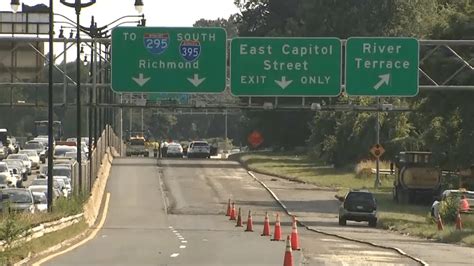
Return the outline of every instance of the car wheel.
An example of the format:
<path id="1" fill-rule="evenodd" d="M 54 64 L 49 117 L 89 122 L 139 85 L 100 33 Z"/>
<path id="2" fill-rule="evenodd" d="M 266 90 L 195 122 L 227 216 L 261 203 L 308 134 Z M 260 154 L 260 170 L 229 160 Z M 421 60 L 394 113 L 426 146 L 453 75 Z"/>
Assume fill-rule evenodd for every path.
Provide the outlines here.
<path id="1" fill-rule="evenodd" d="M 339 217 L 339 225 L 344 226 L 346 225 L 346 219 Z"/>
<path id="2" fill-rule="evenodd" d="M 369 226 L 370 227 L 375 228 L 377 224 L 377 219 L 374 219 L 370 220 L 368 224 Z"/>

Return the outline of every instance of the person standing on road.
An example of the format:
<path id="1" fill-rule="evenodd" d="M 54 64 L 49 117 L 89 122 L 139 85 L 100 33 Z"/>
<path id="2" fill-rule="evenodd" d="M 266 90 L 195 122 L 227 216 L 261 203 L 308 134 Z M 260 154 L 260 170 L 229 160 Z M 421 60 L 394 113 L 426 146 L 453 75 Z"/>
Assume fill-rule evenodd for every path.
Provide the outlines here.
<path id="1" fill-rule="evenodd" d="M 440 203 L 439 198 L 436 198 L 432 205 L 431 210 L 431 215 L 436 222 L 437 222 L 440 214 L 439 211 L 440 207 Z"/>
<path id="2" fill-rule="evenodd" d="M 469 204 L 469 203 L 465 195 L 462 195 L 461 198 L 459 205 L 459 211 L 462 213 L 469 212 L 470 207 Z"/>

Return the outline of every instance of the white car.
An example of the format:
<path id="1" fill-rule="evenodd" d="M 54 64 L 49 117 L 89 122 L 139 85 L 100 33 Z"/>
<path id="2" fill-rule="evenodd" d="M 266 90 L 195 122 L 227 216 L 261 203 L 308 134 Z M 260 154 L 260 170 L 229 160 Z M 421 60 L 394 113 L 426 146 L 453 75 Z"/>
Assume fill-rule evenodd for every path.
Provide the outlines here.
<path id="1" fill-rule="evenodd" d="M 59 184 L 64 186 L 63 190 L 63 194 L 67 197 L 67 196 L 71 195 L 72 191 L 72 188 L 70 180 L 67 176 L 53 176 L 53 179 L 58 181 Z"/>
<path id="2" fill-rule="evenodd" d="M 12 174 L 12 170 L 10 169 L 9 168 L 7 164 L 3 162 L 0 162 L 0 174 L 6 178 L 5 182 L 9 187 L 13 187 L 16 186 L 17 180 L 17 178 Z"/>
<path id="3" fill-rule="evenodd" d="M 187 153 L 187 157 L 190 158 L 194 158 L 198 157 L 205 158 L 210 158 L 210 146 L 207 141 L 194 141 L 189 144 L 189 145 Z"/>
<path id="4" fill-rule="evenodd" d="M 37 210 L 41 212 L 46 212 L 47 210 L 47 200 L 46 193 L 42 192 L 32 191 L 33 196 L 35 204 Z"/>
<path id="5" fill-rule="evenodd" d="M 32 168 L 37 169 L 39 169 L 40 165 L 40 158 L 36 150 L 20 150 L 18 154 L 26 154 L 30 160 L 32 164 Z"/>
<path id="6" fill-rule="evenodd" d="M 28 156 L 29 155 L 23 154 L 10 154 L 7 158 L 7 160 L 11 159 L 18 160 L 22 160 L 23 163 L 27 169 L 27 174 L 31 174 L 32 170 L 32 162 Z"/>
<path id="7" fill-rule="evenodd" d="M 166 157 L 175 157 L 182 158 L 183 156 L 183 149 L 181 145 L 182 144 L 176 143 L 170 143 L 167 148 Z"/>
<path id="8" fill-rule="evenodd" d="M 65 156 L 65 154 L 68 152 L 77 152 L 77 148 L 74 146 L 60 145 L 56 145 L 54 149 L 54 153 L 53 157 L 56 158 L 66 157 Z"/>

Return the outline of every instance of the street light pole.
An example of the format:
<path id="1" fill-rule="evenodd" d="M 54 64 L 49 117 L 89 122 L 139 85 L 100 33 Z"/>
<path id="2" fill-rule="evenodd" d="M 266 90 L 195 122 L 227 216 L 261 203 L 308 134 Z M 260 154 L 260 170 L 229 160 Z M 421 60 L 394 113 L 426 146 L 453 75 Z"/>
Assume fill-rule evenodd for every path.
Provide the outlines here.
<path id="1" fill-rule="evenodd" d="M 78 192 L 82 193 L 82 162 L 81 143 L 82 141 L 81 132 L 81 75 L 80 43 L 80 34 L 81 29 L 80 24 L 80 15 L 82 8 L 85 8 L 95 4 L 96 0 L 92 0 L 88 3 L 82 3 L 81 0 L 77 0 L 73 3 L 69 3 L 64 0 L 59 1 L 64 5 L 70 7 L 75 8 L 76 14 L 76 32 L 77 30 L 76 39 L 77 52 L 76 65 L 76 79 L 77 115 L 76 120 L 77 125 L 76 142 L 77 152 L 78 174 L 79 178 L 78 181 Z"/>

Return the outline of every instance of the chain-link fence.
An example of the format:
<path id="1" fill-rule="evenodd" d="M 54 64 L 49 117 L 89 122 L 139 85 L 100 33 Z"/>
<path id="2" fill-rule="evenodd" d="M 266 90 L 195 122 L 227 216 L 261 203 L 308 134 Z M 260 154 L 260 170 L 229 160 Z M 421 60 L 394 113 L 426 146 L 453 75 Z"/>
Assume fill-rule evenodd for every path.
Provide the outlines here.
<path id="1" fill-rule="evenodd" d="M 107 125 L 100 136 L 97 141 L 97 146 L 92 148 L 91 160 L 83 161 L 82 166 L 82 174 L 83 175 L 79 176 L 79 166 L 77 162 L 73 164 L 72 171 L 72 184 L 74 196 L 79 194 L 88 195 L 91 191 L 98 174 L 103 159 L 107 152 L 111 152 L 112 147 L 118 154 L 122 154 L 123 144 L 120 139 L 109 125 Z"/>

